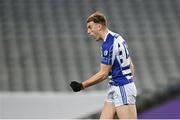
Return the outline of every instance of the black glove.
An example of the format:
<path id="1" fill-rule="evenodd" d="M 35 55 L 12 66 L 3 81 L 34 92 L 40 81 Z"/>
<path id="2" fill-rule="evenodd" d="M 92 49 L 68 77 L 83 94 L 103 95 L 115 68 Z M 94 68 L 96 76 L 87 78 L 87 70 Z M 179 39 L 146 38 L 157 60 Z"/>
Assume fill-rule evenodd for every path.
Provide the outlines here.
<path id="1" fill-rule="evenodd" d="M 74 92 L 77 92 L 83 89 L 82 83 L 76 82 L 77 81 L 72 81 L 70 84 L 70 85 Z"/>

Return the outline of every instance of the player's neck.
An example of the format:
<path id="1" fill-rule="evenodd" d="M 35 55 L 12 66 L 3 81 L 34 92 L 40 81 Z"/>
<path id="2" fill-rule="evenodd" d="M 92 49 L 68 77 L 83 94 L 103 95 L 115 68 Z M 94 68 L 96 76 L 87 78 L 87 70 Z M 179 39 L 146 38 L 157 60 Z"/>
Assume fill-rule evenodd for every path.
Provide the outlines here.
<path id="1" fill-rule="evenodd" d="M 102 32 L 102 36 L 101 34 L 102 40 L 104 40 L 107 35 L 109 30 L 107 29 L 109 28 L 105 28 Z"/>

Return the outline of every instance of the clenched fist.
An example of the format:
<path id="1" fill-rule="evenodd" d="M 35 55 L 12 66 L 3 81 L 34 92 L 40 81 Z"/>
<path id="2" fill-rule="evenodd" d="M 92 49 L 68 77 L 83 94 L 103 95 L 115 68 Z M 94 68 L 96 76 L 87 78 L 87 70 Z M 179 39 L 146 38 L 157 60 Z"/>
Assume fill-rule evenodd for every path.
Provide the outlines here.
<path id="1" fill-rule="evenodd" d="M 82 90 L 83 88 L 82 83 L 76 82 L 77 81 L 72 81 L 70 84 L 71 87 L 74 92 L 77 92 Z"/>

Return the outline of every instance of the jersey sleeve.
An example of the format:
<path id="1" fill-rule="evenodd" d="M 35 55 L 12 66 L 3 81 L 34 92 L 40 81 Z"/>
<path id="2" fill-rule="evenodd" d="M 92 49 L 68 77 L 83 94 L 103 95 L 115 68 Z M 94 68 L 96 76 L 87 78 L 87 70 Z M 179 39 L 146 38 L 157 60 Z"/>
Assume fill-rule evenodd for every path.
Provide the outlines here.
<path id="1" fill-rule="evenodd" d="M 112 63 L 112 59 L 113 49 L 113 45 L 111 44 L 105 44 L 107 45 L 102 45 L 101 52 L 101 62 L 102 64 L 111 65 Z"/>

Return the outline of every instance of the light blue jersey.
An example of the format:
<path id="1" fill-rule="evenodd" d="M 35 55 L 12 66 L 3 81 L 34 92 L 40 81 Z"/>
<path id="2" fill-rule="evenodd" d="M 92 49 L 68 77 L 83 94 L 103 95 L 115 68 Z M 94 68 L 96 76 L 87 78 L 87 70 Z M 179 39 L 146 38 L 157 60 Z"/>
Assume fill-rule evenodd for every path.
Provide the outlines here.
<path id="1" fill-rule="evenodd" d="M 118 86 L 122 86 L 129 83 L 133 82 L 132 77 L 132 72 L 130 68 L 130 64 L 131 60 L 129 54 L 127 45 L 125 41 L 119 34 L 109 31 L 108 32 L 106 36 L 102 45 L 101 52 L 101 63 L 104 64 L 108 65 L 112 65 L 111 72 L 110 71 L 109 76 L 112 80 L 111 81 L 111 83 Z"/>

